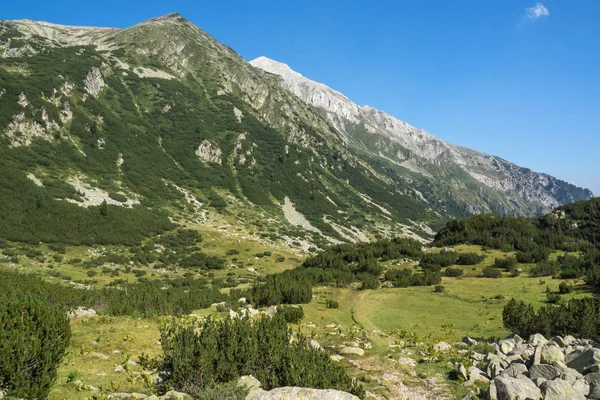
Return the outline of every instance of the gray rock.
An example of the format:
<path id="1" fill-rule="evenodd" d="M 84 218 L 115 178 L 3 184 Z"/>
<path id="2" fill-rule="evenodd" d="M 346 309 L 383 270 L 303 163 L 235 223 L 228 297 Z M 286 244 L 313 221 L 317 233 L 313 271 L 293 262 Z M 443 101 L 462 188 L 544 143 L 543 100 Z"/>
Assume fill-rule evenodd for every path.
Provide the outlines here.
<path id="1" fill-rule="evenodd" d="M 544 400 L 584 400 L 587 398 L 583 395 L 567 382 L 560 379 L 556 379 L 548 383 L 545 388 L 545 395 Z"/>
<path id="2" fill-rule="evenodd" d="M 582 374 L 571 368 L 565 368 L 567 369 L 563 369 L 560 378 L 567 381 L 572 384 L 576 381 L 578 380 L 582 380 L 584 378 Z"/>
<path id="3" fill-rule="evenodd" d="M 359 398 L 348 393 L 336 390 L 329 389 L 325 390 L 294 387 L 281 387 L 266 391 L 262 389 L 257 389 L 250 392 L 246 398 L 246 400 L 288 400 L 292 399 L 315 400 L 359 400 Z"/>
<path id="4" fill-rule="evenodd" d="M 485 359 L 485 355 L 481 353 L 475 352 L 473 352 L 473 354 L 471 356 L 472 359 L 478 361 L 483 361 Z"/>
<path id="5" fill-rule="evenodd" d="M 566 359 L 567 363 L 567 366 L 576 370 L 581 373 L 583 373 L 589 368 L 595 364 L 600 363 L 600 349 L 590 349 L 580 353 L 580 350 L 576 350 L 576 352 L 569 354 Z"/>
<path id="6" fill-rule="evenodd" d="M 584 396 L 588 396 L 590 392 L 590 385 L 583 379 L 579 379 L 572 383 L 573 388 Z"/>
<path id="7" fill-rule="evenodd" d="M 594 399 L 599 399 L 600 397 L 600 373 L 591 373 L 586 375 L 585 376 L 585 381 L 589 384 L 590 388 L 589 392 L 588 397 Z"/>
<path id="8" fill-rule="evenodd" d="M 321 346 L 316 340 L 312 339 L 311 339 L 308 343 L 309 348 L 316 350 L 320 350 L 322 351 L 324 350 Z"/>
<path id="9" fill-rule="evenodd" d="M 543 335 L 539 334 L 534 334 L 530 336 L 528 342 L 533 345 L 536 346 L 540 345 L 541 344 L 546 344 L 547 342 L 546 338 Z"/>
<path id="10" fill-rule="evenodd" d="M 525 342 L 524 339 L 519 336 L 520 335 L 515 334 L 514 336 L 513 334 L 513 340 L 515 340 L 516 345 L 520 345 L 524 343 Z"/>
<path id="11" fill-rule="evenodd" d="M 364 356 L 364 351 L 362 348 L 352 347 L 343 347 L 340 351 L 341 354 L 350 355 Z"/>
<path id="12" fill-rule="evenodd" d="M 276 315 L 277 313 L 277 307 L 275 306 L 270 306 L 265 310 L 265 314 L 268 315 Z"/>
<path id="13" fill-rule="evenodd" d="M 488 383 L 489 379 L 483 371 L 474 366 L 468 367 L 469 382 L 473 383 L 477 382 L 481 382 Z"/>
<path id="14" fill-rule="evenodd" d="M 497 344 L 500 346 L 500 350 L 503 354 L 507 354 L 514 349 L 515 345 L 515 341 L 512 339 L 506 339 L 501 341 Z"/>
<path id="15" fill-rule="evenodd" d="M 541 355 L 543 347 L 543 345 L 540 345 L 535 348 L 533 357 L 532 358 L 532 362 L 535 366 L 535 364 L 540 364 L 541 362 Z"/>
<path id="16" fill-rule="evenodd" d="M 504 368 L 498 363 L 489 363 L 486 369 L 486 374 L 491 378 L 493 378 L 499 375 L 503 372 Z"/>
<path id="17" fill-rule="evenodd" d="M 529 370 L 529 376 L 531 379 L 542 378 L 549 380 L 553 380 L 561 375 L 561 371 L 554 366 L 547 364 L 536 364 L 531 366 Z"/>
<path id="18" fill-rule="evenodd" d="M 435 350 L 439 352 L 446 352 L 452 349 L 451 345 L 445 342 L 439 342 L 434 345 L 434 350 Z"/>
<path id="19" fill-rule="evenodd" d="M 93 309 L 79 306 L 77 309 L 71 309 L 73 310 L 69 311 L 68 315 L 70 319 L 83 318 L 88 318 L 95 317 L 97 312 Z"/>
<path id="20" fill-rule="evenodd" d="M 555 343 L 556 344 L 560 347 L 564 347 L 568 344 L 566 344 L 564 339 L 560 336 L 554 336 L 550 341 L 551 343 Z"/>
<path id="21" fill-rule="evenodd" d="M 114 372 L 117 373 L 124 373 L 125 371 L 124 367 L 122 365 L 118 365 L 114 368 Z"/>
<path id="22" fill-rule="evenodd" d="M 513 378 L 517 378 L 520 375 L 525 374 L 523 375 L 528 375 L 528 371 L 526 366 L 524 364 L 518 363 L 514 363 L 516 364 L 512 364 L 502 372 L 501 376 L 508 376 Z"/>
<path id="23" fill-rule="evenodd" d="M 465 336 L 464 338 L 463 336 L 462 343 L 468 344 L 466 345 L 470 346 L 475 346 L 479 343 L 477 341 L 467 336 Z"/>
<path id="24" fill-rule="evenodd" d="M 503 376 L 499 376 L 494 379 L 494 383 L 496 394 L 498 400 L 513 400 L 517 398 L 521 400 L 539 400 L 542 398 L 542 394 L 540 390 L 533 382 L 523 375 L 519 379 Z M 492 395 L 490 387 L 490 398 Z"/>
<path id="25" fill-rule="evenodd" d="M 531 380 L 536 384 L 537 387 L 540 387 L 548 380 L 542 377 L 539 377 Z"/>
<path id="26" fill-rule="evenodd" d="M 251 375 L 246 375 L 248 376 L 243 376 L 238 379 L 238 386 L 244 386 L 250 391 L 261 388 L 262 386 L 261 382 L 257 379 Z"/>
<path id="27" fill-rule="evenodd" d="M 160 400 L 193 400 L 193 398 L 187 394 L 182 392 L 172 391 L 168 391 L 166 394 L 160 397 Z"/>
<path id="28" fill-rule="evenodd" d="M 340 355 L 332 355 L 331 354 L 330 359 L 335 362 L 339 362 L 344 359 L 344 357 Z"/>
<path id="29" fill-rule="evenodd" d="M 541 358 L 541 364 L 549 364 L 553 365 L 559 363 L 564 363 L 565 357 L 560 347 L 553 345 L 548 344 L 543 346 L 540 354 Z"/>
<path id="30" fill-rule="evenodd" d="M 600 364 L 594 364 L 588 368 L 586 372 L 589 373 L 593 373 L 600 372 Z"/>
<path id="31" fill-rule="evenodd" d="M 459 377 L 466 381 L 468 380 L 468 373 L 465 367 L 462 363 L 459 363 L 457 369 Z"/>

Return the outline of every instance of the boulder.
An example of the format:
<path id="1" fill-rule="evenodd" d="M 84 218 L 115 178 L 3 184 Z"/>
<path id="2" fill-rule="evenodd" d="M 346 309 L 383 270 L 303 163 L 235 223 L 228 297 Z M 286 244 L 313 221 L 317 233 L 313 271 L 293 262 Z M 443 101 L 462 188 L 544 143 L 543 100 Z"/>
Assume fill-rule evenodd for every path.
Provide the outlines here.
<path id="1" fill-rule="evenodd" d="M 434 345 L 434 350 L 435 350 L 439 352 L 446 352 L 452 349 L 451 345 L 445 342 L 439 342 Z"/>
<path id="2" fill-rule="evenodd" d="M 507 354 L 513 350 L 515 346 L 515 342 L 514 339 L 506 339 L 501 341 L 497 344 L 500 346 L 500 350 L 503 354 Z"/>
<path id="3" fill-rule="evenodd" d="M 547 364 L 536 364 L 531 366 L 529 370 L 529 377 L 533 380 L 537 378 L 543 378 L 547 380 L 553 380 L 561 375 L 561 371 L 554 366 Z"/>
<path id="4" fill-rule="evenodd" d="M 536 346 L 547 343 L 547 340 L 543 335 L 539 334 L 534 334 L 530 336 L 528 341 L 531 345 Z"/>
<path id="5" fill-rule="evenodd" d="M 281 387 L 266 391 L 262 389 L 257 389 L 250 392 L 246 398 L 246 400 L 287 400 L 292 399 L 315 400 L 359 400 L 359 398 L 349 393 L 337 390 L 328 389 L 324 390 L 320 389 L 314 389 L 295 387 Z"/>
<path id="6" fill-rule="evenodd" d="M 566 344 L 564 339 L 560 336 L 554 336 L 550 341 L 550 343 L 554 343 L 560 347 L 564 347 L 568 344 Z"/>
<path id="7" fill-rule="evenodd" d="M 117 365 L 114 369 L 114 372 L 117 373 L 123 373 L 125 372 L 125 368 L 121 365 Z"/>
<path id="8" fill-rule="evenodd" d="M 238 299 L 238 302 L 242 304 L 246 304 L 247 300 L 245 297 L 242 297 Z"/>
<path id="9" fill-rule="evenodd" d="M 88 318 L 95 317 L 97 312 L 93 309 L 79 306 L 77 309 L 71 309 L 73 310 L 69 311 L 68 316 L 70 319 L 83 318 Z"/>
<path id="10" fill-rule="evenodd" d="M 468 369 L 469 382 L 472 383 L 481 382 L 488 383 L 489 379 L 483 371 L 474 366 L 472 366 L 468 368 Z"/>
<path id="11" fill-rule="evenodd" d="M 514 363 L 516 364 L 512 364 L 500 374 L 503 376 L 508 376 L 513 378 L 517 378 L 520 375 L 527 375 L 528 373 L 527 367 L 523 364 L 519 363 Z"/>
<path id="12" fill-rule="evenodd" d="M 193 398 L 189 395 L 185 393 L 175 391 L 171 390 L 173 391 L 169 391 L 164 395 L 160 397 L 160 400 L 193 400 Z"/>
<path id="13" fill-rule="evenodd" d="M 571 368 L 565 368 L 567 369 L 563 369 L 560 378 L 569 382 L 572 384 L 576 381 L 578 380 L 582 380 L 583 379 L 583 375 Z"/>
<path id="14" fill-rule="evenodd" d="M 463 336 L 462 343 L 468 344 L 466 345 L 470 346 L 475 346 L 479 343 L 477 341 L 467 336 L 465 336 L 464 338 Z"/>
<path id="15" fill-rule="evenodd" d="M 579 392 L 572 386 L 567 382 L 560 379 L 556 379 L 547 383 L 546 387 L 544 400 L 584 400 L 587 398 Z"/>
<path id="16" fill-rule="evenodd" d="M 239 318 L 239 314 L 236 312 L 232 310 L 229 310 L 229 317 L 233 319 Z"/>
<path id="17" fill-rule="evenodd" d="M 466 367 L 461 363 L 459 363 L 457 369 L 459 377 L 466 381 L 468 380 L 468 375 L 469 377 Z"/>
<path id="18" fill-rule="evenodd" d="M 364 356 L 364 351 L 362 348 L 352 347 L 346 346 L 348 347 L 343 347 L 340 351 L 341 354 L 350 355 Z"/>
<path id="19" fill-rule="evenodd" d="M 499 376 L 494 379 L 494 383 L 495 393 L 497 400 L 513 400 L 517 398 L 521 400 L 539 400 L 543 398 L 540 390 L 531 380 L 524 376 L 518 379 L 505 376 Z M 490 391 L 490 397 L 494 398 L 492 393 Z"/>
<path id="20" fill-rule="evenodd" d="M 243 376 L 238 379 L 238 386 L 244 386 L 250 391 L 261 388 L 262 386 L 261 382 L 257 379 L 251 375 L 246 375 L 248 376 Z"/>
<path id="21" fill-rule="evenodd" d="M 581 373 L 583 373 L 589 368 L 595 364 L 600 363 L 600 349 L 591 349 L 581 352 L 581 350 L 576 350 L 575 352 L 568 354 L 566 359 L 568 367 L 576 370 Z"/>
<path id="22" fill-rule="evenodd" d="M 560 347 L 553 345 L 548 344 L 543 346 L 540 355 L 541 359 L 540 360 L 542 364 L 549 364 L 554 365 L 558 363 L 564 363 L 565 357 Z"/>
<path id="23" fill-rule="evenodd" d="M 573 388 L 578 392 L 587 397 L 589 395 L 590 391 L 590 385 L 583 379 L 577 379 L 572 385 Z"/>
<path id="24" fill-rule="evenodd" d="M 540 387 L 548 380 L 542 377 L 539 377 L 531 380 L 536 384 L 537 387 Z"/>
<path id="25" fill-rule="evenodd" d="M 594 399 L 600 399 L 600 373 L 590 373 L 585 376 L 585 381 L 589 384 L 590 390 L 588 396 L 589 398 Z"/>
<path id="26" fill-rule="evenodd" d="M 324 350 L 321 346 L 316 340 L 312 339 L 311 339 L 308 343 L 309 348 L 316 350 L 320 350 L 322 351 Z"/>
<path id="27" fill-rule="evenodd" d="M 275 306 L 270 306 L 265 310 L 265 314 L 267 315 L 271 315 L 272 316 L 277 314 L 277 307 Z"/>
<path id="28" fill-rule="evenodd" d="M 344 359 L 344 357 L 340 355 L 332 355 L 331 354 L 330 359 L 335 362 L 339 362 Z"/>

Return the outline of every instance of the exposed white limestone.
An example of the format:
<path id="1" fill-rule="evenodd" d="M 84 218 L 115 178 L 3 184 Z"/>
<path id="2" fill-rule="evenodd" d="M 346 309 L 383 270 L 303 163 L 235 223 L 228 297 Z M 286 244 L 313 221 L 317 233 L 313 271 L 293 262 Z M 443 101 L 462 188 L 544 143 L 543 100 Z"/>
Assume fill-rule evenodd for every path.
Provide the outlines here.
<path id="1" fill-rule="evenodd" d="M 133 70 L 139 77 L 144 78 L 152 78 L 165 79 L 167 80 L 178 79 L 174 76 L 164 71 L 160 70 L 154 70 L 149 68 L 143 67 L 135 67 Z"/>
<path id="2" fill-rule="evenodd" d="M 222 153 L 221 149 L 217 145 L 217 144 L 205 138 L 198 147 L 195 153 L 202 161 L 213 163 L 221 164 L 221 157 Z"/>
<path id="3" fill-rule="evenodd" d="M 106 85 L 103 78 L 101 71 L 98 67 L 92 67 L 88 72 L 87 76 L 84 80 L 84 87 L 87 92 L 92 96 L 97 97 Z"/>
<path id="4" fill-rule="evenodd" d="M 35 185 L 39 187 L 43 187 L 44 186 L 41 180 L 36 177 L 33 173 L 28 173 L 27 176 L 28 179 L 32 181 Z"/>
<path id="5" fill-rule="evenodd" d="M 19 93 L 19 97 L 17 103 L 23 108 L 25 108 L 30 104 L 24 92 Z"/>
<path id="6" fill-rule="evenodd" d="M 289 223 L 295 226 L 299 226 L 306 230 L 314 232 L 320 233 L 320 230 L 312 225 L 304 216 L 304 215 L 297 211 L 294 206 L 290 199 L 286 196 L 284 199 L 284 203 L 282 207 L 283 212 L 286 219 Z"/>
<path id="7" fill-rule="evenodd" d="M 139 204 L 139 200 L 135 198 L 129 198 L 124 202 L 120 202 L 111 198 L 107 192 L 99 188 L 97 188 L 85 182 L 83 177 L 70 177 L 67 182 L 73 186 L 81 195 L 84 201 L 78 201 L 68 198 L 64 200 L 85 208 L 92 206 L 99 206 L 105 202 L 110 205 L 121 206 L 131 208 L 134 204 Z M 120 192 L 118 193 L 127 197 L 125 193 Z"/>
<path id="8" fill-rule="evenodd" d="M 238 108 L 234 106 L 233 109 L 234 114 L 238 120 L 239 123 L 241 123 L 243 115 L 242 111 L 238 109 Z"/>

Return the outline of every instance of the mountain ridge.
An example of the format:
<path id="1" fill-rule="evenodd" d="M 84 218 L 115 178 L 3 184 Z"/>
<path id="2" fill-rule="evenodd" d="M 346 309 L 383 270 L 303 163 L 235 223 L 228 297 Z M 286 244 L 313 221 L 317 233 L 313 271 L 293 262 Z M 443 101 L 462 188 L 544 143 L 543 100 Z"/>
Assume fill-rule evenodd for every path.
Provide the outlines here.
<path id="1" fill-rule="evenodd" d="M 505 191 L 517 191 L 526 183 L 531 184 L 533 193 L 523 193 L 522 197 L 527 200 L 530 196 L 543 204 L 547 211 L 561 204 L 563 200 L 556 199 L 551 195 L 545 196 L 541 191 L 540 184 L 546 187 L 552 186 L 559 180 L 545 173 L 536 173 L 527 168 L 521 168 L 523 175 L 530 175 L 519 178 L 508 174 L 504 180 L 497 180 L 496 173 L 503 174 L 518 166 L 502 158 L 438 139 L 423 129 L 419 129 L 384 112 L 369 106 L 360 106 L 354 103 L 346 96 L 322 83 L 315 82 L 294 71 L 286 64 L 262 56 L 249 62 L 254 66 L 282 77 L 281 83 L 308 104 L 324 110 L 328 119 L 349 142 L 352 135 L 348 129 L 348 123 L 362 125 L 370 135 L 382 135 L 398 143 L 421 158 L 441 166 L 458 166 L 467 172 L 470 176 L 488 187 Z M 407 163 L 403 165 L 416 172 L 422 172 Z M 588 190 L 583 193 L 588 198 L 594 197 L 592 192 Z M 495 164 L 504 164 L 504 166 L 495 168 Z M 535 183 L 536 178 L 541 184 Z M 402 163 L 403 159 L 397 160 Z"/>
<path id="2" fill-rule="evenodd" d="M 216 225 L 261 240 L 272 240 L 304 248 L 343 241 L 362 241 L 399 234 L 428 239 L 446 219 L 485 211 L 511 215 L 533 215 L 544 209 L 535 196 L 525 199 L 485 186 L 454 164 L 445 162 L 454 156 L 446 147 L 436 152 L 436 164 L 390 137 L 382 127 L 427 138 L 423 132 L 368 107 L 359 108 L 339 92 L 323 95 L 324 85 L 315 88 L 309 79 L 287 72 L 300 81 L 296 93 L 282 85 L 279 77 L 248 64 L 243 57 L 176 13 L 147 20 L 128 28 L 81 28 L 26 21 L 0 21 L 0 154 L 7 162 L 7 182 L 0 186 L 0 204 L 17 209 L 7 215 L 6 235 L 16 238 L 14 229 L 23 218 L 31 219 L 30 240 L 44 241 L 57 237 L 48 219 L 59 209 L 71 218 L 96 220 L 95 210 L 105 201 L 112 212 L 102 209 L 103 216 L 122 215 L 150 222 L 150 214 L 160 211 L 173 221 Z M 321 102 L 348 106 L 348 112 L 336 116 L 299 98 L 308 87 Z M 60 233 L 65 242 L 79 240 L 74 235 L 97 238 L 86 225 Z M 569 186 L 557 185 L 566 199 L 586 196 Z M 32 218 L 29 203 L 41 206 Z M 13 187 L 24 188 L 26 194 L 18 197 Z M 45 230 L 34 234 L 43 219 Z M 162 222 L 148 232 L 168 226 Z"/>

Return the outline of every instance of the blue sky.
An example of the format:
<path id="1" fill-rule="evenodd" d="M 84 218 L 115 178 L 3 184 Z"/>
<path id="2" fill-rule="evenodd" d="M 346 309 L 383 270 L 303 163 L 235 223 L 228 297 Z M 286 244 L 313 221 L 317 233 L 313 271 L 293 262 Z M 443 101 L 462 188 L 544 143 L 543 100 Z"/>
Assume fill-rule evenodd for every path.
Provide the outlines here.
<path id="1" fill-rule="evenodd" d="M 589 188 L 600 194 L 600 0 L 395 0 L 354 1 L 350 0 L 262 1 L 154 1 L 46 1 L 30 0 L 5 2 L 0 9 L 0 19 L 30 19 L 77 25 L 125 27 L 155 16 L 177 11 L 249 60 L 262 55 L 284 62 L 300 73 L 340 91 L 359 104 L 374 106 L 448 141 L 497 155 L 519 164 Z"/>

